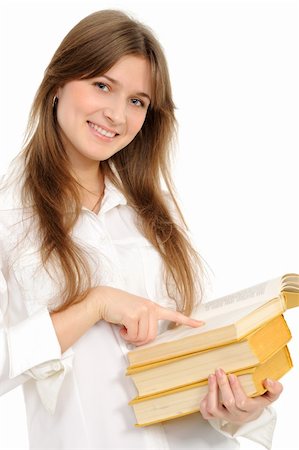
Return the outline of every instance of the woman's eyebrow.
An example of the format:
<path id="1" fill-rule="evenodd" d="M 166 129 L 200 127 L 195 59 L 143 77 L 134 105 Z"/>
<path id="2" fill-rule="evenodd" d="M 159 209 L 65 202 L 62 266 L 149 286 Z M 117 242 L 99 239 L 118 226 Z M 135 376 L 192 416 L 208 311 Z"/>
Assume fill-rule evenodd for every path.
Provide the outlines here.
<path id="1" fill-rule="evenodd" d="M 112 83 L 118 85 L 118 86 L 122 84 L 117 80 L 114 79 L 109 76 L 105 75 L 101 75 Z M 150 96 L 146 93 L 142 92 L 136 92 L 136 93 L 137 96 L 146 97 L 150 102 L 151 100 Z"/>

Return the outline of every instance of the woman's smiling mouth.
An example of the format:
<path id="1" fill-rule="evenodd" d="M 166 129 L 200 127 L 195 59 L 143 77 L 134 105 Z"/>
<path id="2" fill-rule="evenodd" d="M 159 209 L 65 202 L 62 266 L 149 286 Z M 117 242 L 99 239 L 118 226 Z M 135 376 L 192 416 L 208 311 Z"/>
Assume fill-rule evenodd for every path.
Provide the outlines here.
<path id="1" fill-rule="evenodd" d="M 98 135 L 103 136 L 101 137 L 114 138 L 117 134 L 118 136 L 118 133 L 105 129 L 98 125 L 92 122 L 88 121 L 87 122 L 90 128 L 92 128 L 96 133 Z"/>

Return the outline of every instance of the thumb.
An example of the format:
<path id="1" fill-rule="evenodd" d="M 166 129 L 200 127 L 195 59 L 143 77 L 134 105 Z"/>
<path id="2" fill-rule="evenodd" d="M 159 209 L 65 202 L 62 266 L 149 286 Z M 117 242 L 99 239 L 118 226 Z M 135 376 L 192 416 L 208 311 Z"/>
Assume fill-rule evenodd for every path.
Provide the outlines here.
<path id="1" fill-rule="evenodd" d="M 267 390 L 267 392 L 262 396 L 271 403 L 278 399 L 283 389 L 283 387 L 281 383 L 277 381 L 267 378 L 264 383 L 264 386 Z"/>

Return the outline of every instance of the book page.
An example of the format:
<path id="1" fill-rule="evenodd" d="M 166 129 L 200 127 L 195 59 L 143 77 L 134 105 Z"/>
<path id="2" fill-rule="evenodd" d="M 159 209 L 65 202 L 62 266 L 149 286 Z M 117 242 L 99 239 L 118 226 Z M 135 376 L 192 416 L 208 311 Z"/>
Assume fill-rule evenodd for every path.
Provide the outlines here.
<path id="1" fill-rule="evenodd" d="M 299 274 L 291 273 L 287 274 L 282 277 L 282 289 L 283 291 L 294 292 L 299 292 Z"/>
<path id="2" fill-rule="evenodd" d="M 138 347 L 138 351 L 144 347 L 151 347 L 165 342 L 174 341 L 185 337 L 208 332 L 209 331 L 221 327 L 221 328 L 235 323 L 239 320 L 266 303 L 280 295 L 281 278 L 277 278 L 220 298 L 211 301 L 200 305 L 198 309 L 192 314 L 192 317 L 207 322 L 201 328 L 193 328 L 186 326 L 180 326 L 173 330 L 168 330 L 157 336 L 153 342 Z"/>
<path id="3" fill-rule="evenodd" d="M 279 296 L 281 292 L 281 278 L 279 277 L 242 290 L 200 305 L 198 309 L 192 315 L 192 317 L 205 320 L 216 315 L 253 305 L 257 308 L 258 306 L 263 304 L 270 300 Z"/>
<path id="4" fill-rule="evenodd" d="M 139 350 L 161 344 L 166 342 L 175 341 L 183 338 L 208 332 L 216 329 L 220 329 L 234 324 L 254 311 L 255 311 L 265 303 L 256 302 L 251 304 L 246 304 L 246 305 L 233 310 L 222 310 L 217 314 L 209 315 L 211 316 L 205 319 L 206 321 L 204 325 L 198 328 L 195 328 L 182 325 L 174 329 L 166 331 L 157 336 L 154 341 L 143 346 L 139 346 L 137 350 Z M 283 299 L 276 298 L 278 303 L 279 302 L 285 303 Z M 281 311 L 284 309 L 282 305 Z"/>

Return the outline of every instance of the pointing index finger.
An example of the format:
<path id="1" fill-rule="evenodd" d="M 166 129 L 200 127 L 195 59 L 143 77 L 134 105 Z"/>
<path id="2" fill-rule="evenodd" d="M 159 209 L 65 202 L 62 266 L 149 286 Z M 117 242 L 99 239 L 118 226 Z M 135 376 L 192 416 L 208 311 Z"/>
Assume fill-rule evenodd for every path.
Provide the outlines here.
<path id="1" fill-rule="evenodd" d="M 176 322 L 176 324 L 185 325 L 192 327 L 198 327 L 203 325 L 204 323 L 203 321 L 194 319 L 187 316 L 179 312 L 164 308 L 160 307 L 159 312 L 158 319 L 171 320 L 169 321 Z"/>

